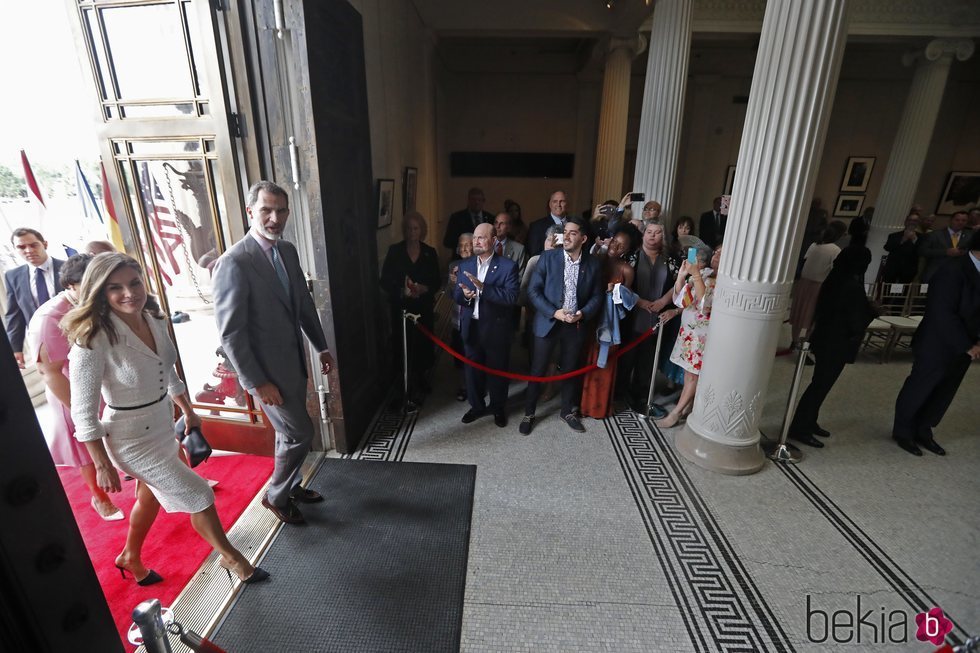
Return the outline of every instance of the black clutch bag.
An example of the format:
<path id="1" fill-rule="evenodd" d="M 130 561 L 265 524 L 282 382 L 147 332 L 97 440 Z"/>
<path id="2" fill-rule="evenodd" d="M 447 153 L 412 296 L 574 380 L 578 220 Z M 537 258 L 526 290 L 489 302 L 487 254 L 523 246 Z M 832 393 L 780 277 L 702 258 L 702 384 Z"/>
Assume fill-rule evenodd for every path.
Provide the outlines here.
<path id="1" fill-rule="evenodd" d="M 190 465 L 192 469 L 208 459 L 212 453 L 212 449 L 200 429 L 197 427 L 192 428 L 188 434 L 185 434 L 184 418 L 182 417 L 175 423 L 175 431 L 179 441 L 187 453 Z"/>

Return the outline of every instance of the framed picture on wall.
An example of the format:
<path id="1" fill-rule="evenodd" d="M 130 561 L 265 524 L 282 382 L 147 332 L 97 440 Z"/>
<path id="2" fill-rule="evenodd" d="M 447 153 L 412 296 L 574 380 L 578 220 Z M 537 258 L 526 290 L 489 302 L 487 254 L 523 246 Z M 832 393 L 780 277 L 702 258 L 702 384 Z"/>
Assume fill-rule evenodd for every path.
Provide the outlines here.
<path id="1" fill-rule="evenodd" d="M 843 175 L 841 187 L 841 192 L 865 192 L 868 186 L 876 158 L 874 157 L 863 157 L 853 156 L 848 158 Z"/>
<path id="2" fill-rule="evenodd" d="M 841 194 L 838 197 L 834 212 L 834 217 L 856 217 L 860 215 L 865 197 L 863 195 Z"/>
<path id="3" fill-rule="evenodd" d="M 980 204 L 980 172 L 950 172 L 935 212 L 939 215 L 949 215 L 960 210 L 968 210 Z"/>
<path id="4" fill-rule="evenodd" d="M 393 179 L 378 179 L 377 184 L 377 228 L 381 228 L 390 226 L 392 222 L 393 206 L 395 183 Z"/>
<path id="5" fill-rule="evenodd" d="M 722 192 L 722 195 L 730 196 L 732 192 L 735 177 L 736 167 L 735 165 L 729 165 L 727 168 L 725 180 Z"/>
<path id="6" fill-rule="evenodd" d="M 417 168 L 413 167 L 406 167 L 404 171 L 403 188 L 403 215 L 407 215 L 408 213 L 416 210 L 417 177 L 418 173 Z"/>

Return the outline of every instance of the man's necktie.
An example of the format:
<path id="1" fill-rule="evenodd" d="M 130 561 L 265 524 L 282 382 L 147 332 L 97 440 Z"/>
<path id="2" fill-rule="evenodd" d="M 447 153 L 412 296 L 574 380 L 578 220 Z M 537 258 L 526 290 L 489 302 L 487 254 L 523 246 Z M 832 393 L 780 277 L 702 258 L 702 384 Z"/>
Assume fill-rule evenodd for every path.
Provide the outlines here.
<path id="1" fill-rule="evenodd" d="M 503 243 L 500 241 L 496 241 L 495 248 L 495 253 L 502 256 L 503 254 Z"/>
<path id="2" fill-rule="evenodd" d="M 50 295 L 42 268 L 36 268 L 35 273 L 37 297 L 37 303 L 39 307 L 50 299 Z"/>
<path id="3" fill-rule="evenodd" d="M 289 293 L 289 282 L 288 275 L 283 264 L 277 247 L 273 246 L 271 251 L 273 266 L 281 284 L 286 292 Z"/>
<path id="4" fill-rule="evenodd" d="M 951 239 L 952 245 L 953 248 L 957 248 L 960 236 L 959 232 L 951 235 Z M 40 270 L 37 271 L 40 272 Z"/>

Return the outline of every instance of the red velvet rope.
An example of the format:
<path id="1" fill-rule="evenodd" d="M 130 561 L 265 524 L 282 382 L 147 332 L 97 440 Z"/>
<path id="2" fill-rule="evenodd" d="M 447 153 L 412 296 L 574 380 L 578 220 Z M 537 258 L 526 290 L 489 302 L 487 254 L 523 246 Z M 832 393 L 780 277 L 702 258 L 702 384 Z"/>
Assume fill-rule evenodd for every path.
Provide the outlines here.
<path id="1" fill-rule="evenodd" d="M 448 353 L 462 362 L 486 373 L 514 380 L 533 382 L 552 382 L 564 380 L 583 375 L 598 368 L 597 364 L 592 364 L 574 371 L 553 376 L 539 377 L 519 374 L 491 368 L 476 362 L 455 351 L 452 347 L 441 340 L 422 324 L 414 322 L 419 331 Z M 659 325 L 646 331 L 630 343 L 621 347 L 610 356 L 610 360 L 615 360 L 635 347 L 654 333 Z"/>

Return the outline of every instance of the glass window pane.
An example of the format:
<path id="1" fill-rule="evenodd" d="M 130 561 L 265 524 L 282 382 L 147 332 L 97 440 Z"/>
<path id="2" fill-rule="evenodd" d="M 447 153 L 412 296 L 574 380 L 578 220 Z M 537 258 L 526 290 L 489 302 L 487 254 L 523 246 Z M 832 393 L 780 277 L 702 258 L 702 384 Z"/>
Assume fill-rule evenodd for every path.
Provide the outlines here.
<path id="1" fill-rule="evenodd" d="M 109 49 L 111 63 L 116 74 L 121 100 L 194 97 L 196 91 L 191 80 L 185 36 L 179 13 L 174 3 L 153 5 L 101 8 Z"/>
<path id="2" fill-rule="evenodd" d="M 217 375 L 222 359 L 216 352 L 219 345 L 212 302 L 211 269 L 220 253 L 217 244 L 211 194 L 205 176 L 205 162 L 201 160 L 136 161 L 140 205 L 146 218 L 153 255 L 164 284 L 163 289 L 174 326 L 175 336 L 191 398 L 203 392 L 207 403 L 218 403 L 215 387 L 225 388 L 224 405 L 237 406 L 238 396 L 230 382 L 220 385 L 221 377 Z"/>
<path id="3" fill-rule="evenodd" d="M 96 84 L 102 100 L 112 99 L 107 89 L 111 86 L 111 78 L 102 46 L 101 35 L 97 22 L 97 13 L 93 10 L 83 10 L 83 23 L 89 47 L 96 62 Z"/>
<path id="4" fill-rule="evenodd" d="M 126 105 L 121 105 L 120 110 L 122 117 L 131 118 L 150 118 L 173 117 L 195 117 L 193 103 L 158 103 L 160 104 Z"/>
<path id="5" fill-rule="evenodd" d="M 195 91 L 198 96 L 202 96 L 206 95 L 206 80 L 202 79 L 202 72 L 201 68 L 198 64 L 199 57 L 203 56 L 203 49 L 200 40 L 200 32 L 198 18 L 189 1 L 182 2 L 182 9 L 186 22 L 191 44 L 191 63 L 194 73 Z"/>
<path id="6" fill-rule="evenodd" d="M 145 141 L 135 140 L 129 141 L 130 152 L 140 156 L 157 156 L 171 154 L 196 153 L 200 150 L 200 141 L 197 139 L 189 139 L 187 140 L 151 140 Z"/>

